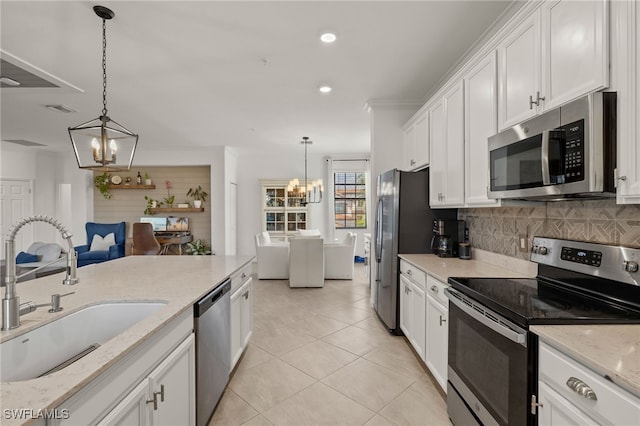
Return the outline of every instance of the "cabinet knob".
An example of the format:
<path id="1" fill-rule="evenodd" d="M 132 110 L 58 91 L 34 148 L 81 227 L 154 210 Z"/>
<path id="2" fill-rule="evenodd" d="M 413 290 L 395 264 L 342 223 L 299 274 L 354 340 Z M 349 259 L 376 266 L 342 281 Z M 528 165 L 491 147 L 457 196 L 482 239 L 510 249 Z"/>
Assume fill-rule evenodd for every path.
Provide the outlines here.
<path id="1" fill-rule="evenodd" d="M 408 269 L 407 270 L 407 275 L 411 276 L 412 274 L 412 270 Z"/>
<path id="2" fill-rule="evenodd" d="M 430 288 L 432 292 L 437 293 L 438 293 L 438 287 L 436 285 L 432 285 L 432 287 Z"/>

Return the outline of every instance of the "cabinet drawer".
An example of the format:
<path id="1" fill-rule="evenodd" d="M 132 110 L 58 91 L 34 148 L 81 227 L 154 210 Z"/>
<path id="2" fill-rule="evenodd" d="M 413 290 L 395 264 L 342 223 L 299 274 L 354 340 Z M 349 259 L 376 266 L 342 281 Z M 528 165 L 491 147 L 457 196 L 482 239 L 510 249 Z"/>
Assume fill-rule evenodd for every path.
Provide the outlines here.
<path id="1" fill-rule="evenodd" d="M 446 307 L 448 306 L 448 299 L 443 291 L 448 287 L 448 285 L 437 279 L 429 275 L 428 274 L 427 279 L 426 290 L 429 295 L 442 304 Z"/>
<path id="2" fill-rule="evenodd" d="M 231 293 L 240 288 L 251 276 L 251 263 L 248 263 L 240 269 L 231 275 Z"/>
<path id="3" fill-rule="evenodd" d="M 541 342 L 539 352 L 539 378 L 561 395 L 584 412 L 589 416 L 605 424 L 619 425 L 632 424 L 640 424 L 640 400 L 625 390 L 607 380 L 588 368 L 546 344 Z M 576 378 L 585 384 L 574 385 L 574 389 L 587 385 L 593 392 L 593 397 L 598 399 L 590 399 L 573 390 L 567 383 L 568 381 L 576 383 Z"/>
<path id="4" fill-rule="evenodd" d="M 417 284 L 421 285 L 421 288 L 425 288 L 426 284 L 426 273 L 418 268 L 403 260 L 400 260 L 400 270 L 401 274 L 405 275 Z"/>

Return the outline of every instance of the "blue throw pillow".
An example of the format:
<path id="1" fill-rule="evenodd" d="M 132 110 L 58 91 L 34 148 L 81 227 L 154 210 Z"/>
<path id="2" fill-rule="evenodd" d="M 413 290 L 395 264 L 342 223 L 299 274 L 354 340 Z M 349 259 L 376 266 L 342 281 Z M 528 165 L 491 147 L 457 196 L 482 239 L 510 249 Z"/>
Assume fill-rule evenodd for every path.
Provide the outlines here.
<path id="1" fill-rule="evenodd" d="M 17 256 L 16 259 L 16 264 L 29 263 L 38 261 L 38 256 L 24 252 L 21 251 Z"/>

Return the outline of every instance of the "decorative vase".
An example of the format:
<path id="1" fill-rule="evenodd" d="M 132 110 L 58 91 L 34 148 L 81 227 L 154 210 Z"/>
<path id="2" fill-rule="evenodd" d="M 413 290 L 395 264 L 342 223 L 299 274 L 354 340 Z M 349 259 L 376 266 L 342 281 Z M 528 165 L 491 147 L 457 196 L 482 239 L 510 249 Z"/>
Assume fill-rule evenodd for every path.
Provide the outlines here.
<path id="1" fill-rule="evenodd" d="M 157 206 L 157 201 L 153 200 L 151 203 L 151 208 L 156 208 Z"/>
<path id="2" fill-rule="evenodd" d="M 202 200 L 194 200 L 193 202 L 194 208 L 201 208 L 202 206 Z"/>

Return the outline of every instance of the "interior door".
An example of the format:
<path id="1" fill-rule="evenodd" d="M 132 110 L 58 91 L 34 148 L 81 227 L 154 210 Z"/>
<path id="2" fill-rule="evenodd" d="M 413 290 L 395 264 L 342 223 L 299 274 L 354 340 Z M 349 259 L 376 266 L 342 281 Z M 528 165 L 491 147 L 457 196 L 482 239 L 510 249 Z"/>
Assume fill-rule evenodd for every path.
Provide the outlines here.
<path id="1" fill-rule="evenodd" d="M 0 229 L 3 240 L 12 226 L 20 220 L 33 214 L 32 201 L 32 185 L 31 181 L 25 180 L 20 180 L 0 179 Z M 15 252 L 18 253 L 27 249 L 26 245 L 33 240 L 33 226 L 25 226 L 17 234 L 15 240 Z M 5 245 L 0 243 L 0 258 L 5 258 Z"/>

